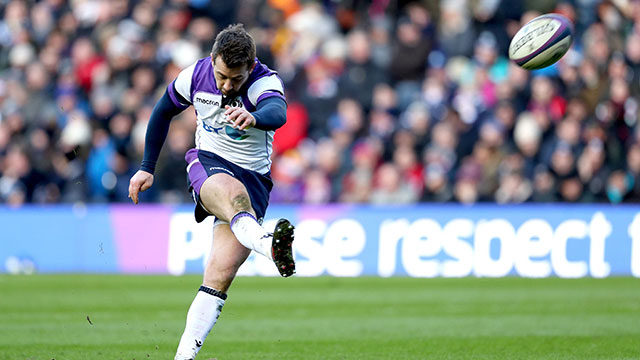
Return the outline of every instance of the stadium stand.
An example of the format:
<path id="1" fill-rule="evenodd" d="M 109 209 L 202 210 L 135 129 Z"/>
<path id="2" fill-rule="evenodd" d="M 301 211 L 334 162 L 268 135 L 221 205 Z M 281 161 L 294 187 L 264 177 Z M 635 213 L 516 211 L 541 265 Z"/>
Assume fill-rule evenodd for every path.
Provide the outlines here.
<path id="1" fill-rule="evenodd" d="M 271 202 L 319 204 L 334 202 L 382 204 L 428 202 L 640 202 L 640 128 L 638 124 L 640 84 L 640 3 L 636 1 L 527 1 L 521 0 L 412 2 L 400 1 L 345 1 L 247 0 L 219 2 L 195 0 L 25 1 L 0 1 L 0 202 L 17 207 L 27 203 L 127 202 L 128 179 L 138 168 L 142 154 L 146 124 L 154 102 L 180 70 L 209 53 L 216 31 L 232 22 L 243 22 L 257 41 L 259 59 L 280 73 L 287 90 L 288 122 L 275 136 L 272 174 L 275 184 Z M 559 12 L 574 21 L 577 37 L 570 52 L 553 67 L 531 72 L 521 69 L 505 58 L 510 38 L 522 24 L 542 12 Z M 175 118 L 160 159 L 154 188 L 140 196 L 144 202 L 189 203 L 183 156 L 193 141 L 196 117 L 190 109 Z"/>

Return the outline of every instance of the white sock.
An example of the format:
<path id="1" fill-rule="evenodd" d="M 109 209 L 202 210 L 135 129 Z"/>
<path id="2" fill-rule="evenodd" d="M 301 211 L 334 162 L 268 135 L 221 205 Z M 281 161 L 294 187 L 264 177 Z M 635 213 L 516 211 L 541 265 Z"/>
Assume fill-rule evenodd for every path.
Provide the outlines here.
<path id="1" fill-rule="evenodd" d="M 175 360 L 192 359 L 196 356 L 203 344 L 205 339 L 218 319 L 226 299 L 226 295 L 216 290 L 203 286 L 201 286 L 187 313 L 186 325 L 177 350 Z"/>
<path id="2" fill-rule="evenodd" d="M 240 212 L 234 216 L 230 223 L 231 230 L 242 245 L 263 255 L 272 260 L 271 248 L 272 244 L 272 236 L 268 234 L 266 230 L 259 224 L 254 216 L 247 212 Z"/>

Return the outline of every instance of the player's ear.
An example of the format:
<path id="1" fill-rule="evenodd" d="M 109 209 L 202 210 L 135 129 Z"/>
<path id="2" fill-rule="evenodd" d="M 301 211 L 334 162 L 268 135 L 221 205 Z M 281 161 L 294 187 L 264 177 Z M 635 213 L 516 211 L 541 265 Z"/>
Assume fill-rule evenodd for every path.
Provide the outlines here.
<path id="1" fill-rule="evenodd" d="M 255 69 L 257 63 L 258 62 L 254 61 L 249 70 L 249 73 L 253 72 L 254 68 Z"/>

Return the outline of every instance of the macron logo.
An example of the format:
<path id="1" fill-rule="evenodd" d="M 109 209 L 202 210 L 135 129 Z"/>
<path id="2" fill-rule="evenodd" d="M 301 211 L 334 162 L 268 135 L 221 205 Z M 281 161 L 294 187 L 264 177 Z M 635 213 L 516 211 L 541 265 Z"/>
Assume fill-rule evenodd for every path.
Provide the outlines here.
<path id="1" fill-rule="evenodd" d="M 206 105 L 210 105 L 219 106 L 220 104 L 219 102 L 214 100 L 201 98 L 202 97 L 197 97 L 196 96 L 195 101 Z"/>

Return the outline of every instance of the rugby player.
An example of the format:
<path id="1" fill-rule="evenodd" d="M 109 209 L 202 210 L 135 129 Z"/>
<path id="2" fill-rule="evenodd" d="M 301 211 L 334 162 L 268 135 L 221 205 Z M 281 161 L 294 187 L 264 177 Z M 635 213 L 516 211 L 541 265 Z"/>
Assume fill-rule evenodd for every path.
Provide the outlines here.
<path id="1" fill-rule="evenodd" d="M 217 35 L 210 56 L 200 59 L 180 72 L 153 109 L 146 132 L 144 156 L 140 169 L 130 180 L 129 196 L 136 205 L 139 192 L 149 189 L 153 183 L 153 174 L 160 151 L 168 132 L 171 119 L 190 106 L 195 109 L 197 120 L 195 147 L 186 153 L 187 172 L 195 205 L 194 215 L 197 222 L 201 222 L 208 216 L 214 216 L 213 241 L 210 255 L 204 271 L 203 281 L 188 311 L 185 329 L 178 346 L 175 360 L 194 359 L 217 320 L 227 297 L 227 292 L 238 270 L 252 250 L 273 260 L 280 274 L 285 277 L 291 276 L 295 271 L 292 249 L 294 227 L 287 219 L 280 219 L 271 233 L 261 226 L 273 184 L 270 175 L 273 133 L 286 122 L 286 103 L 283 84 L 275 71 L 271 70 L 257 59 L 255 43 L 240 23 L 226 28 Z"/>

